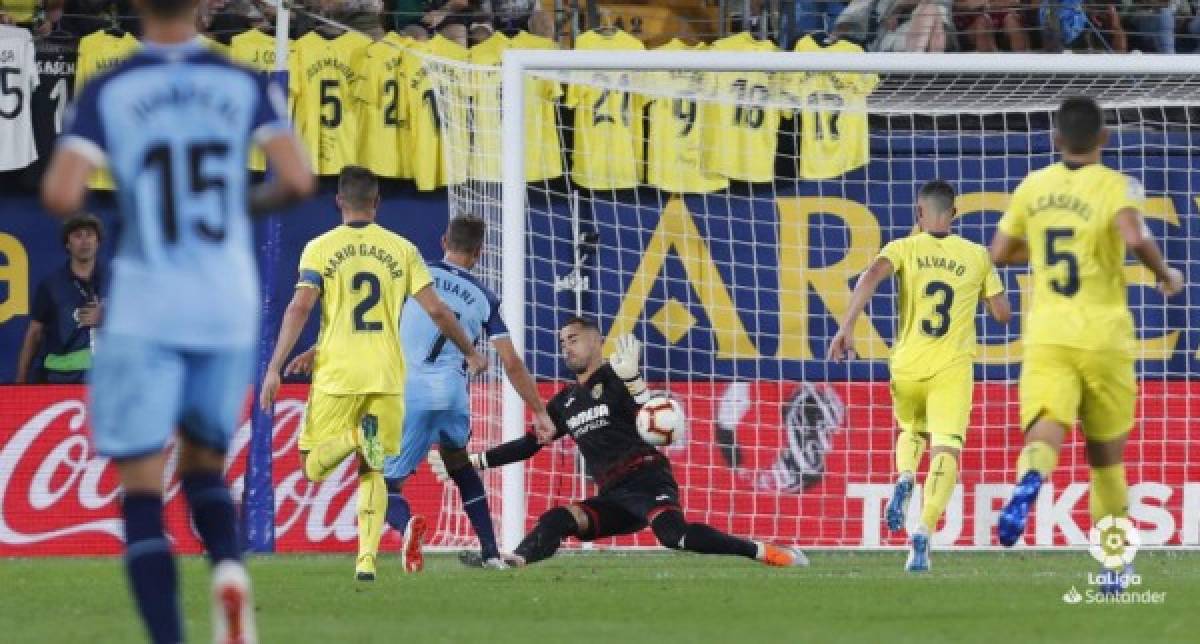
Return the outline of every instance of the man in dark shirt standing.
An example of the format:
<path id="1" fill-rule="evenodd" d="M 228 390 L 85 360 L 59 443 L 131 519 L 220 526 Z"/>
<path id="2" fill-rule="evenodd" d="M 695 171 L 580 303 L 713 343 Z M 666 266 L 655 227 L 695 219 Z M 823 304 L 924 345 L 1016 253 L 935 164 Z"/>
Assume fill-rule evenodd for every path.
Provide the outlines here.
<path id="1" fill-rule="evenodd" d="M 595 322 L 578 317 L 570 319 L 560 330 L 560 344 L 566 366 L 576 375 L 577 381 L 564 387 L 546 406 L 557 430 L 553 435 L 531 433 L 483 452 L 469 455 L 476 468 L 496 467 L 530 458 L 548 443 L 567 435 L 572 436 L 600 493 L 594 497 L 549 509 L 515 550 L 509 564 L 520 566 L 550 558 L 568 535 L 588 541 L 605 537 L 635 533 L 649 526 L 663 547 L 705 554 L 741 555 L 774 566 L 808 565 L 800 550 L 731 536 L 702 523 L 688 522 L 680 506 L 678 487 L 666 456 L 644 441 L 636 429 L 636 414 L 649 396 L 640 372 L 640 344 L 631 336 L 622 337 L 608 362 L 602 358 L 603 338 Z M 445 469 L 435 451 L 429 454 L 435 473 Z M 461 557 L 469 565 L 479 565 L 477 552 Z"/>
<path id="2" fill-rule="evenodd" d="M 91 367 L 92 337 L 102 318 L 102 297 L 108 286 L 108 269 L 98 265 L 98 251 L 103 238 L 103 225 L 94 215 L 86 214 L 71 218 L 63 224 L 61 239 L 69 258 L 65 264 L 42 281 L 36 289 L 30 322 L 18 360 L 16 383 L 77 384 L 84 382 L 87 370 Z"/>

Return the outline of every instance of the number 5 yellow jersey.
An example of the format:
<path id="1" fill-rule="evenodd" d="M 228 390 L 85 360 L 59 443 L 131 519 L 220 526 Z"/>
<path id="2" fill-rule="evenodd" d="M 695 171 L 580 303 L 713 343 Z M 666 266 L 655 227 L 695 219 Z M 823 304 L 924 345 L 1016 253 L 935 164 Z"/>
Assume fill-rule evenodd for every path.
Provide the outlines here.
<path id="1" fill-rule="evenodd" d="M 375 393 L 398 394 L 403 392 L 405 369 L 398 331 L 400 314 L 406 299 L 432 283 L 430 274 L 417 248 L 408 240 L 373 223 L 342 225 L 312 240 L 306 246 L 300 259 L 298 288 L 320 288 L 321 317 L 312 387 L 325 393 L 342 395 Z"/>
<path id="2" fill-rule="evenodd" d="M 1134 323 L 1127 305 L 1127 284 L 1124 272 L 1125 247 L 1114 222 L 1117 213 L 1125 208 L 1143 210 L 1145 194 L 1139 181 L 1099 164 L 1070 167 L 1061 162 L 1029 174 L 1018 187 L 997 229 L 1011 237 L 1028 241 L 1033 287 L 1030 310 L 1024 314 L 1023 340 L 1026 345 L 1057 345 L 1089 350 L 1134 351 Z"/>
<path id="3" fill-rule="evenodd" d="M 975 317 L 980 299 L 1003 293 L 1003 286 L 985 247 L 952 234 L 938 235 L 922 233 L 889 242 L 878 255 L 893 265 L 899 287 L 898 309 L 899 326 L 890 359 L 892 379 L 921 380 L 934 376 L 945 368 L 964 361 L 971 361 L 976 354 L 977 344 Z"/>
<path id="4" fill-rule="evenodd" d="M 305 148 L 309 151 L 314 171 L 317 175 L 337 175 L 345 165 L 358 163 L 360 116 L 358 84 L 364 79 L 358 64 L 361 53 L 372 41 L 363 35 L 351 30 L 330 41 L 313 31 L 296 40 L 293 45 L 294 54 L 290 60 L 289 86 L 294 104 L 294 127 Z"/>

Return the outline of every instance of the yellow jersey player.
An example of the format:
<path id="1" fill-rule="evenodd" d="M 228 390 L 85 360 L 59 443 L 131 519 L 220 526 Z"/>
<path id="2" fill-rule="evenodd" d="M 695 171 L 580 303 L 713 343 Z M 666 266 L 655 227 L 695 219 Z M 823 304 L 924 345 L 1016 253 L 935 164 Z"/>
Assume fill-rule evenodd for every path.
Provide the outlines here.
<path id="1" fill-rule="evenodd" d="M 1022 537 L 1028 513 L 1042 485 L 1053 472 L 1067 431 L 1080 418 L 1091 472 L 1090 508 L 1093 521 L 1109 516 L 1120 518 L 1127 515 L 1128 495 L 1123 462 L 1124 446 L 1133 424 L 1137 390 L 1134 366 L 1134 322 L 1128 307 L 1124 260 L 1127 248 L 1156 276 L 1161 292 L 1170 297 L 1183 289 L 1183 274 L 1167 265 L 1142 219 L 1143 189 L 1138 181 L 1103 165 L 1101 151 L 1107 139 L 1102 109 L 1090 98 L 1066 99 L 1058 109 L 1054 139 L 1063 160 L 1028 175 L 1016 190 L 994 238 L 991 253 L 996 264 L 1029 264 L 1033 281 L 1032 305 L 1026 316 L 1023 334 L 1024 353 L 1020 383 L 1021 423 L 1026 442 L 1017 462 L 1018 485 L 998 521 L 998 539 L 1010 547 Z M 1121 583 L 1109 583 L 1104 591 L 1120 591 Z"/>
<path id="2" fill-rule="evenodd" d="M 415 298 L 443 334 L 463 353 L 472 374 L 483 370 L 487 363 L 432 286 L 431 276 L 414 244 L 374 223 L 380 195 L 377 179 L 365 168 L 347 165 L 340 174 L 337 200 L 344 224 L 310 241 L 302 252 L 296 291 L 284 315 L 276 345 L 261 390 L 260 406 L 269 413 L 281 382 L 281 368 L 295 344 L 313 307 L 320 301 L 321 319 L 312 384 L 299 444 L 305 476 L 312 481 L 322 481 L 352 452 L 361 456 L 357 499 L 359 544 L 356 579 L 369 582 L 375 579 L 375 562 L 387 504 L 387 492 L 381 471 L 385 457 L 399 452 L 403 422 L 405 369 L 398 328 L 402 308 L 408 296 Z"/>
<path id="3" fill-rule="evenodd" d="M 977 345 L 975 318 L 978 301 L 982 299 L 991 317 L 1003 324 L 1011 318 L 1011 309 L 998 275 L 984 247 L 950 233 L 954 212 L 955 191 L 946 181 L 934 180 L 921 187 L 916 208 L 920 233 L 888 243 L 855 287 L 845 320 L 831 344 L 828 357 L 838 362 L 853 355 L 853 327 L 880 283 L 894 273 L 899 279 L 898 315 L 900 324 L 889 361 L 894 412 L 899 428 L 895 449 L 897 480 L 886 514 L 888 526 L 893 532 L 902 528 L 917 468 L 927 444 L 931 446 L 929 469 L 924 480 L 921 521 L 911 538 L 906 569 L 911 572 L 927 571 L 930 567 L 929 542 L 958 482 L 959 458 L 970 416 L 974 386 L 973 363 Z"/>

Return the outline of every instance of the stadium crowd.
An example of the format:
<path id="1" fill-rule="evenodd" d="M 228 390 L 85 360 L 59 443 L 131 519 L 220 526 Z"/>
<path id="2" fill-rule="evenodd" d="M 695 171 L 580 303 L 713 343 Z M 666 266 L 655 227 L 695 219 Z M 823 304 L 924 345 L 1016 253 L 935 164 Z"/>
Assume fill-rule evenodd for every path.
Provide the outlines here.
<path id="1" fill-rule="evenodd" d="M 1182 53 L 1197 50 L 1200 39 L 1200 3 L 1193 0 L 813 0 L 785 0 L 769 18 L 771 0 L 751 0 L 749 17 L 733 16 L 741 24 L 753 27 L 762 20 L 773 23 L 767 30 L 776 38 L 795 41 L 810 33 L 855 40 L 872 51 L 1060 51 L 1064 49 L 1113 52 Z M 322 16 L 378 38 L 389 29 L 420 40 L 437 32 L 466 46 L 484 40 L 493 29 L 526 30 L 545 37 L 563 36 L 545 5 L 534 0 L 297 0 L 292 36 L 312 29 Z M 81 37 L 99 29 L 118 28 L 137 34 L 139 30 L 130 0 L 0 0 L 0 23 L 25 27 L 40 36 L 63 32 Z M 205 0 L 201 5 L 198 28 L 216 41 L 227 44 L 233 36 L 249 28 L 269 26 L 274 17 L 273 3 L 266 0 Z M 576 21 L 573 17 L 560 18 L 558 27 Z"/>

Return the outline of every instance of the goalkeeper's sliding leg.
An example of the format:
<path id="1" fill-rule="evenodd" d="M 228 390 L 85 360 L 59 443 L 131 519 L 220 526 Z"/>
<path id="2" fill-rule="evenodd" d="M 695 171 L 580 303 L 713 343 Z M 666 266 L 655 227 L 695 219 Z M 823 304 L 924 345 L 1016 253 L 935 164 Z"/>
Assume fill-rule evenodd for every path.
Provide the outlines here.
<path id="1" fill-rule="evenodd" d="M 599 495 L 583 501 L 553 508 L 542 515 L 533 529 L 514 550 L 512 562 L 518 566 L 536 563 L 554 555 L 565 538 L 574 537 L 586 541 L 607 537 L 635 533 L 649 526 L 660 543 L 667 548 L 705 554 L 741 556 L 779 567 L 808 565 L 807 557 L 797 549 L 747 539 L 727 534 L 705 524 L 688 521 L 679 507 L 677 486 L 669 471 L 653 468 L 630 476 Z"/>

